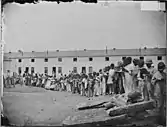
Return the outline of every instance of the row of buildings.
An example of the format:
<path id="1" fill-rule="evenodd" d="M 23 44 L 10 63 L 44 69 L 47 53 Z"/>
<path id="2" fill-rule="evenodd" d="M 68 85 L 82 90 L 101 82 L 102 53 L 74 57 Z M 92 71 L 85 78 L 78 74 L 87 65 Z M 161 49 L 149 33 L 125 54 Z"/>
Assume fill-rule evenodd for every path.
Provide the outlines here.
<path id="1" fill-rule="evenodd" d="M 121 60 L 125 57 L 130 56 L 133 58 L 145 59 L 149 58 L 153 60 L 155 66 L 156 66 L 158 62 L 162 61 L 166 62 L 166 48 L 146 48 L 142 49 L 119 49 L 97 50 L 88 50 L 66 51 L 62 51 L 56 50 L 58 51 L 37 52 L 31 51 L 33 52 L 21 52 L 23 51 L 5 53 L 4 56 L 4 72 L 5 74 L 8 70 L 11 72 L 24 73 L 24 71 L 26 71 L 30 73 L 35 72 L 42 73 L 46 73 L 50 75 L 59 73 L 68 74 L 70 70 L 71 71 L 74 71 L 80 73 L 84 71 L 87 73 L 90 73 L 94 71 L 98 71 L 106 66 L 110 65 L 111 63 L 115 63 L 120 60 Z"/>

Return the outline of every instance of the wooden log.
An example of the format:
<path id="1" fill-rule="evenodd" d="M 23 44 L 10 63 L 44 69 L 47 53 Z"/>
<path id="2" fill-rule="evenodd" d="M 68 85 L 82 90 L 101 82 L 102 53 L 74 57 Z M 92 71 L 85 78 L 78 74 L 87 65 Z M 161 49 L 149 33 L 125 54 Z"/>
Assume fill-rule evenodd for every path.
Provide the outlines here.
<path id="1" fill-rule="evenodd" d="M 128 98 L 133 100 L 134 98 L 134 100 L 140 98 L 141 97 L 141 93 L 137 91 L 133 91 L 135 92 L 131 92 L 128 94 Z"/>
<path id="2" fill-rule="evenodd" d="M 107 110 L 116 106 L 116 104 L 112 102 L 107 102 L 109 103 L 104 104 L 106 110 Z"/>
<path id="3" fill-rule="evenodd" d="M 140 101 L 141 97 L 141 93 L 137 91 L 133 91 L 135 92 L 130 92 L 127 97 L 128 97 L 128 98 L 127 102 L 130 103 L 137 103 L 139 99 Z"/>
<path id="4" fill-rule="evenodd" d="M 154 103 L 156 102 L 152 101 L 145 101 L 143 102 L 137 103 L 124 106 L 112 108 L 112 109 L 107 110 L 107 114 L 110 114 L 108 115 L 113 116 L 125 114 L 134 112 L 148 110 L 148 109 L 152 109 L 156 106 L 154 106 L 155 104 Z"/>
<path id="5" fill-rule="evenodd" d="M 123 124 L 128 122 L 125 120 L 127 117 L 127 115 L 125 114 L 118 116 L 110 117 L 106 114 L 105 110 L 99 109 L 92 109 L 94 110 L 90 110 L 82 111 L 74 113 L 74 115 L 67 117 L 68 118 L 63 121 L 63 126 L 80 127 L 91 127 L 102 126 L 102 127 L 104 126 L 115 125 L 119 123 L 119 124 L 121 123 Z"/>
<path id="6" fill-rule="evenodd" d="M 98 101 L 86 103 L 79 103 L 81 104 L 77 105 L 77 109 L 80 110 L 91 109 L 95 108 L 99 108 L 104 107 L 103 103 L 104 104 L 108 102 L 106 101 L 101 100 L 103 101 Z"/>

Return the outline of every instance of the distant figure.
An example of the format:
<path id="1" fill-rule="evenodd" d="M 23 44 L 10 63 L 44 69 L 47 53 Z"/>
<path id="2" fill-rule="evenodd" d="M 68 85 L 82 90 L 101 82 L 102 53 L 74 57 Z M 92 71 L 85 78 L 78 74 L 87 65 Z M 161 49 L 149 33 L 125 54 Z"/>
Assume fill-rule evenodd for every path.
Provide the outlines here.
<path id="1" fill-rule="evenodd" d="M 107 91 L 109 95 L 110 93 L 110 95 L 115 93 L 115 84 L 113 82 L 113 77 L 115 73 L 114 66 L 113 62 L 110 66 L 108 77 L 107 85 L 108 87 L 108 91 Z"/>
<path id="2" fill-rule="evenodd" d="M 106 87 L 107 83 L 106 80 L 107 74 L 105 69 L 103 69 L 102 84 L 102 94 L 105 95 L 106 95 Z"/>
<path id="3" fill-rule="evenodd" d="M 100 95 L 99 90 L 100 84 L 100 80 L 99 73 L 96 73 L 95 79 L 94 90 L 94 96 L 99 96 Z"/>
<path id="4" fill-rule="evenodd" d="M 100 83 L 99 90 L 99 94 L 102 95 L 102 80 L 103 76 L 102 69 L 100 69 L 99 72 Z"/>

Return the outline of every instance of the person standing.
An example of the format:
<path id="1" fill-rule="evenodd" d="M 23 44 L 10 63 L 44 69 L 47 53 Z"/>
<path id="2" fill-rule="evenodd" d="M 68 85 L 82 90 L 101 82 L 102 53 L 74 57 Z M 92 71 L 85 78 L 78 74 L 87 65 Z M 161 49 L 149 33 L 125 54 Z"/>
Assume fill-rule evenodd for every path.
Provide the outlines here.
<path id="1" fill-rule="evenodd" d="M 122 68 L 123 65 L 122 61 L 118 61 L 117 65 L 115 67 L 115 72 L 113 78 L 114 76 L 113 81 L 113 83 L 115 87 L 115 93 L 117 94 L 121 94 L 125 92 L 124 89 L 123 85 L 124 77 L 124 71 L 123 73 Z"/>
<path id="2" fill-rule="evenodd" d="M 134 68 L 133 64 L 132 63 L 132 58 L 131 57 L 127 57 L 125 60 L 124 65 L 124 72 L 125 78 L 124 82 L 125 80 L 124 84 L 125 94 L 127 94 L 133 91 L 133 85 L 132 72 Z"/>
<path id="3" fill-rule="evenodd" d="M 99 96 L 100 95 L 99 90 L 100 84 L 100 80 L 99 73 L 96 73 L 95 78 L 94 91 L 94 96 Z"/>
<path id="4" fill-rule="evenodd" d="M 85 96 L 85 83 L 86 81 L 85 74 L 82 74 L 82 78 L 81 87 L 81 96 Z"/>
<path id="5" fill-rule="evenodd" d="M 137 76 L 139 83 L 138 81 L 139 85 L 139 89 L 138 89 L 140 93 L 141 91 L 142 97 L 145 101 L 147 101 L 149 100 L 149 96 L 147 86 L 149 73 L 145 67 L 144 66 L 144 62 L 145 61 L 141 60 L 139 62 L 139 71 Z"/>
<path id="6" fill-rule="evenodd" d="M 159 62 L 158 65 L 158 71 L 153 75 L 152 80 L 151 80 L 155 88 L 154 94 L 156 102 L 157 102 L 157 108 L 159 112 L 160 118 L 159 116 L 159 120 L 160 124 L 165 125 L 166 123 L 166 73 L 164 72 L 165 66 L 166 65 L 162 62 Z"/>
<path id="7" fill-rule="evenodd" d="M 103 70 L 102 83 L 102 94 L 105 95 L 106 95 L 106 80 L 107 74 L 105 69 Z"/>
<path id="8" fill-rule="evenodd" d="M 114 66 L 113 62 L 110 66 L 108 77 L 107 86 L 108 84 L 108 91 L 109 89 L 108 94 L 114 94 L 115 92 L 115 86 L 113 82 L 113 78 L 115 73 Z"/>
<path id="9" fill-rule="evenodd" d="M 103 73 L 101 68 L 99 71 L 100 84 L 99 89 L 99 94 L 102 95 L 102 90 L 103 92 L 102 87 L 102 83 Z"/>
<path id="10" fill-rule="evenodd" d="M 133 61 L 134 67 L 132 71 L 132 74 L 133 78 L 132 76 L 133 80 L 133 88 L 132 88 L 135 92 L 137 90 L 138 84 L 137 76 L 139 69 L 138 65 L 139 63 L 139 59 L 134 59 Z"/>
<path id="11" fill-rule="evenodd" d="M 149 99 L 153 99 L 154 97 L 153 93 L 154 89 L 154 86 L 151 82 L 151 80 L 153 76 L 156 72 L 156 69 L 153 67 L 152 66 L 153 63 L 151 59 L 146 59 L 145 66 L 146 64 L 146 68 L 149 73 L 149 75 L 147 79 L 147 87 L 149 98 Z"/>

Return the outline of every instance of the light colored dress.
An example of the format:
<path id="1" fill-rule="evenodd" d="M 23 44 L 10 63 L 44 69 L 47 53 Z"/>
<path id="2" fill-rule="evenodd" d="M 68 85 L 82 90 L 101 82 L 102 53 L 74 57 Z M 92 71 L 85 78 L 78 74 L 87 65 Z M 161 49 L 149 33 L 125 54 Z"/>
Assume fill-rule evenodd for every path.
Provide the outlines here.
<path id="1" fill-rule="evenodd" d="M 102 78 L 102 94 L 105 95 L 106 93 L 106 82 L 105 75 L 106 75 L 105 72 Z"/>
<path id="2" fill-rule="evenodd" d="M 51 81 L 52 80 L 48 79 L 45 86 L 45 89 L 50 89 Z"/>
<path id="3" fill-rule="evenodd" d="M 139 71 L 139 67 L 138 66 L 134 66 L 133 73 L 132 71 L 133 81 L 133 87 L 132 88 L 135 92 L 137 89 L 138 85 L 138 81 L 137 76 Z"/>
<path id="4" fill-rule="evenodd" d="M 99 91 L 100 81 L 99 77 L 96 77 L 95 81 L 94 90 L 94 96 L 96 96 L 100 95 Z"/>
<path id="5" fill-rule="evenodd" d="M 133 77 L 131 73 L 134 69 L 134 65 L 132 64 L 128 64 L 130 65 L 125 66 L 125 69 L 129 72 L 126 72 L 124 73 L 125 77 L 124 82 L 124 86 L 125 94 L 127 94 L 133 91 Z"/>

